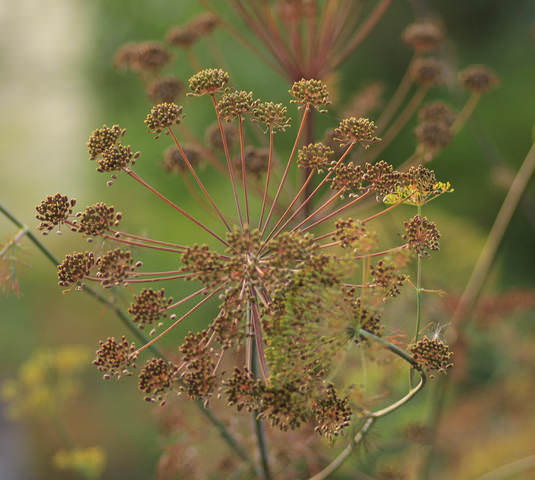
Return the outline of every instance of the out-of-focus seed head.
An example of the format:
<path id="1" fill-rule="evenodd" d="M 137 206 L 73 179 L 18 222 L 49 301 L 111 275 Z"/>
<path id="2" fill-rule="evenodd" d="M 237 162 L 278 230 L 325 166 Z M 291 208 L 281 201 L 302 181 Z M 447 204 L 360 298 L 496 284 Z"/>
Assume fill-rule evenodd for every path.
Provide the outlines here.
<path id="1" fill-rule="evenodd" d="M 359 117 L 367 116 L 371 112 L 376 110 L 383 103 L 384 85 L 379 82 L 375 82 L 366 85 L 359 89 L 352 99 L 349 106 L 343 115 L 346 117 L 352 116 Z"/>
<path id="2" fill-rule="evenodd" d="M 340 398 L 337 394 L 333 384 L 328 384 L 325 390 L 325 395 L 312 401 L 312 408 L 314 415 L 316 424 L 315 431 L 326 438 L 331 441 L 342 433 L 346 427 L 350 425 L 352 413 L 349 403 L 348 397 Z"/>
<path id="3" fill-rule="evenodd" d="M 102 152 L 101 157 L 97 159 L 98 166 L 97 169 L 98 172 L 118 172 L 128 167 L 130 164 L 135 162 L 134 156 L 129 145 L 115 144 Z"/>
<path id="4" fill-rule="evenodd" d="M 167 103 L 165 102 L 160 104 L 153 106 L 151 110 L 147 115 L 145 121 L 144 121 L 148 129 L 149 133 L 154 134 L 157 139 L 165 129 L 171 128 L 174 125 L 179 125 L 183 117 L 183 107 L 172 103 Z"/>
<path id="5" fill-rule="evenodd" d="M 62 195 L 57 192 L 54 196 L 49 196 L 38 205 L 35 208 L 37 212 L 36 219 L 40 221 L 41 223 L 38 228 L 40 230 L 45 234 L 52 230 L 55 226 L 59 226 L 65 222 L 72 213 L 73 208 L 76 203 L 76 199 L 69 199 L 66 195 Z"/>
<path id="6" fill-rule="evenodd" d="M 453 364 L 451 360 L 453 355 L 448 346 L 437 339 L 430 339 L 426 336 L 410 347 L 411 353 L 415 361 L 419 364 L 429 373 L 432 379 L 435 373 L 445 373 Z"/>
<path id="7" fill-rule="evenodd" d="M 278 131 L 284 131 L 291 126 L 291 118 L 287 118 L 287 107 L 280 103 L 266 102 L 260 102 L 255 105 L 252 110 L 252 120 L 266 125 L 266 131 L 272 129 L 274 133 Z"/>
<path id="8" fill-rule="evenodd" d="M 382 260 L 375 265 L 370 265 L 370 274 L 375 284 L 383 289 L 385 297 L 389 296 L 394 297 L 400 294 L 400 289 L 408 277 L 404 274 L 399 272 L 395 266 L 390 264 Z"/>
<path id="9" fill-rule="evenodd" d="M 102 256 L 98 258 L 96 264 L 98 268 L 96 275 L 99 279 L 103 287 L 109 288 L 122 283 L 135 271 L 134 261 L 130 251 L 123 251 L 118 248 L 107 252 Z"/>
<path id="10" fill-rule="evenodd" d="M 445 79 L 445 68 L 443 62 L 431 57 L 426 58 L 418 58 L 411 64 L 411 73 L 415 82 L 428 87 L 438 85 L 443 83 Z"/>
<path id="11" fill-rule="evenodd" d="M 175 375 L 178 368 L 172 364 L 160 358 L 153 358 L 146 362 L 139 376 L 138 388 L 145 393 L 145 400 L 151 402 L 158 402 L 163 406 L 165 403 L 165 399 L 175 381 Z"/>
<path id="12" fill-rule="evenodd" d="M 258 178 L 267 170 L 269 155 L 269 150 L 264 148 L 259 148 L 252 146 L 247 146 L 245 150 L 245 165 L 246 171 L 252 174 Z M 238 170 L 241 169 L 241 160 L 239 156 L 235 156 L 233 160 L 235 166 Z"/>
<path id="13" fill-rule="evenodd" d="M 171 75 L 169 76 L 158 78 L 149 84 L 147 88 L 147 93 L 149 97 L 155 104 L 164 103 L 173 103 L 176 99 L 184 90 L 184 86 L 180 80 L 176 77 Z"/>
<path id="14" fill-rule="evenodd" d="M 88 235 L 100 235 L 107 232 L 112 226 L 117 226 L 122 216 L 119 212 L 115 212 L 115 208 L 112 206 L 108 206 L 104 203 L 100 202 L 93 205 L 87 206 L 85 210 L 77 214 L 77 219 L 75 222 L 76 228 L 78 232 Z"/>
<path id="15" fill-rule="evenodd" d="M 130 369 L 135 367 L 135 362 L 137 357 L 134 353 L 136 350 L 134 343 L 128 343 L 124 335 L 119 342 L 113 337 L 109 338 L 105 341 L 99 341 L 99 348 L 96 353 L 96 357 L 93 363 L 99 371 L 104 372 L 104 378 L 108 379 L 114 376 L 118 379 L 123 375 L 130 375 Z"/>
<path id="16" fill-rule="evenodd" d="M 257 101 L 253 100 L 253 93 L 244 91 L 231 90 L 227 90 L 217 103 L 217 109 L 222 118 L 227 121 L 230 121 L 240 116 L 244 116 L 246 114 L 256 105 Z"/>
<path id="17" fill-rule="evenodd" d="M 167 42 L 176 47 L 189 48 L 194 45 L 199 38 L 200 38 L 199 31 L 192 29 L 187 25 L 185 26 L 178 26 L 174 27 L 167 33 L 166 38 Z"/>
<path id="18" fill-rule="evenodd" d="M 95 258 L 93 252 L 76 252 L 66 256 L 61 264 L 57 266 L 58 282 L 59 286 L 72 286 L 77 284 L 90 274 L 91 270 L 95 265 Z"/>
<path id="19" fill-rule="evenodd" d="M 208 35 L 216 29 L 220 23 L 218 16 L 212 13 L 208 12 L 204 12 L 191 19 L 188 23 L 189 28 L 199 33 L 199 35 Z"/>
<path id="20" fill-rule="evenodd" d="M 496 87 L 499 83 L 499 77 L 490 69 L 483 65 L 473 65 L 466 68 L 466 69 L 459 73 L 459 79 L 462 85 L 468 90 L 473 93 L 485 93 Z"/>
<path id="21" fill-rule="evenodd" d="M 352 143 L 359 143 L 364 149 L 368 149 L 370 145 L 382 141 L 379 137 L 375 136 L 375 132 L 377 128 L 374 122 L 366 118 L 362 118 L 348 117 L 350 118 L 343 119 L 335 130 L 334 140 L 338 142 L 342 145 L 346 145 Z"/>
<path id="22" fill-rule="evenodd" d="M 449 145 L 453 138 L 453 132 L 450 126 L 443 122 L 437 121 L 426 121 L 416 126 L 415 133 L 419 143 L 421 145 L 427 150 L 434 152 L 439 151 Z"/>
<path id="23" fill-rule="evenodd" d="M 448 126 L 452 125 L 455 119 L 455 114 L 452 110 L 449 105 L 439 100 L 425 104 L 420 110 L 418 114 L 418 119 L 422 122 L 442 122 Z"/>
<path id="24" fill-rule="evenodd" d="M 133 321 L 137 324 L 140 329 L 144 329 L 148 325 L 157 324 L 162 317 L 166 317 L 167 308 L 172 302 L 172 298 L 165 298 L 165 293 L 164 289 L 157 291 L 150 289 L 143 289 L 139 295 L 134 295 L 134 301 L 130 306 L 128 311 L 133 317 Z"/>
<path id="25" fill-rule="evenodd" d="M 299 104 L 302 108 L 309 104 L 310 105 L 320 112 L 325 112 L 327 111 L 326 107 L 331 103 L 326 84 L 320 80 L 314 79 L 301 79 L 301 80 L 294 82 L 289 92 L 293 98 L 289 103 Z"/>
<path id="26" fill-rule="evenodd" d="M 335 232 L 332 238 L 335 241 L 339 241 L 342 248 L 355 247 L 361 238 L 368 235 L 368 231 L 360 221 L 349 218 L 344 219 L 340 218 L 335 224 Z"/>
<path id="27" fill-rule="evenodd" d="M 420 21 L 407 26 L 402 35 L 403 41 L 412 47 L 417 53 L 427 53 L 436 50 L 442 44 L 444 36 L 443 31 L 437 23 L 430 21 Z"/>
<path id="28" fill-rule="evenodd" d="M 404 222 L 405 232 L 402 237 L 408 244 L 408 247 L 419 255 L 428 256 L 430 251 L 435 251 L 439 250 L 439 244 L 440 234 L 435 223 L 431 222 L 427 218 L 416 215 L 411 219 Z"/>
<path id="29" fill-rule="evenodd" d="M 150 41 L 152 42 L 144 42 L 137 45 L 137 54 L 136 54 L 132 64 L 132 69 L 139 72 L 148 72 L 155 73 L 159 71 L 171 61 L 172 57 L 166 47 L 162 43 Z"/>
<path id="30" fill-rule="evenodd" d="M 126 43 L 120 47 L 116 52 L 114 58 L 114 64 L 117 69 L 124 70 L 133 69 L 138 53 L 139 48 L 137 43 Z"/>
<path id="31" fill-rule="evenodd" d="M 205 136 L 207 144 L 213 149 L 222 151 L 224 147 L 219 126 L 217 122 L 214 122 L 206 131 Z M 222 128 L 224 133 L 227 145 L 230 150 L 236 145 L 239 139 L 239 135 L 238 128 L 234 123 L 228 123 L 226 122 L 222 124 Z"/>
<path id="32" fill-rule="evenodd" d="M 183 173 L 189 170 L 179 150 L 175 145 L 170 145 L 164 152 L 162 164 L 163 169 L 170 173 Z M 182 148 L 188 160 L 194 169 L 196 167 L 200 164 L 201 156 L 201 152 L 198 146 L 187 144 L 183 144 Z"/>
<path id="33" fill-rule="evenodd" d="M 228 73 L 220 69 L 211 68 L 209 69 L 205 69 L 192 76 L 189 80 L 189 88 L 192 92 L 187 95 L 201 96 L 207 94 L 213 94 L 221 91 L 227 84 L 230 78 Z"/>
<path id="34" fill-rule="evenodd" d="M 110 128 L 105 125 L 103 127 L 93 131 L 87 142 L 88 152 L 89 150 L 90 160 L 94 160 L 101 154 L 115 144 L 119 138 L 125 135 L 126 129 L 121 129 L 120 125 L 114 125 Z"/>
<path id="35" fill-rule="evenodd" d="M 329 164 L 329 158 L 334 152 L 330 147 L 320 142 L 311 144 L 302 147 L 298 152 L 298 164 L 300 167 L 314 169 L 321 173 L 325 167 Z"/>

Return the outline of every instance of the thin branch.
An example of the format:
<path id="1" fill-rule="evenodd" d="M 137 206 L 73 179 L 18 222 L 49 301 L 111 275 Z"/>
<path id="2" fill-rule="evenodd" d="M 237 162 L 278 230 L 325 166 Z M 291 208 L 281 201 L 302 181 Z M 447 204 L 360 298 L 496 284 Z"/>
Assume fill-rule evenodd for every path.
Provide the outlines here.
<path id="1" fill-rule="evenodd" d="M 269 186 L 271 174 L 273 155 L 273 127 L 270 123 L 269 134 L 269 150 L 268 165 L 266 181 L 264 193 L 263 198 L 260 218 L 258 228 L 261 229 L 263 221 L 268 193 Z"/>

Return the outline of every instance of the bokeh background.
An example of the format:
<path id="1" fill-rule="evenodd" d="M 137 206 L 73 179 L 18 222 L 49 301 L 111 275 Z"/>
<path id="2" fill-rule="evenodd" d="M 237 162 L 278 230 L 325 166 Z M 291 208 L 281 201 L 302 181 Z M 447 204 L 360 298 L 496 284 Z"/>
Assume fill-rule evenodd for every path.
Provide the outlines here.
<path id="1" fill-rule="evenodd" d="M 164 172 L 160 166 L 162 149 L 169 144 L 167 137 L 156 142 L 146 133 L 143 121 L 150 104 L 139 80 L 132 74 L 119 72 L 112 66 L 115 49 L 129 41 L 162 40 L 171 26 L 182 23 L 202 10 L 197 1 L 139 0 L 91 1 L 31 0 L 24 2 L 0 2 L 0 163 L 0 195 L 2 203 L 26 224 L 35 229 L 34 206 L 46 195 L 57 191 L 76 197 L 80 206 L 97 201 L 113 202 L 125 215 L 124 226 L 130 231 L 185 243 L 200 241 L 198 232 L 124 177 L 109 189 L 87 158 L 85 143 L 90 132 L 99 125 L 117 123 L 128 129 L 128 142 L 143 153 L 137 167 L 141 175 L 200 218 L 206 215 L 191 199 L 181 180 Z M 360 86 L 380 79 L 387 95 L 394 90 L 412 54 L 400 40 L 401 30 L 417 16 L 432 14 L 442 20 L 448 35 L 446 54 L 454 70 L 472 63 L 485 63 L 501 77 L 501 86 L 483 98 L 473 117 L 452 144 L 432 162 L 438 178 L 450 180 L 456 191 L 433 204 L 426 213 L 439 224 L 442 235 L 441 252 L 425 264 L 425 285 L 457 295 L 463 289 L 512 178 L 533 141 L 535 101 L 535 46 L 533 35 L 535 5 L 531 0 L 455 2 L 398 0 L 370 36 L 332 80 L 338 102 L 323 122 L 335 126 L 345 103 Z M 467 374 L 446 399 L 446 416 L 439 432 L 439 454 L 433 478 L 475 478 L 500 465 L 535 454 L 535 408 L 532 401 L 535 390 L 535 301 L 535 190 L 532 182 L 509 226 L 482 295 L 509 305 L 502 313 L 497 307 L 475 317 L 467 334 L 468 356 Z M 8 406 L 0 404 L 0 478 L 7 480 L 80 478 L 53 468 L 51 458 L 64 444 L 63 427 L 79 446 L 99 445 L 108 454 L 103 479 L 151 479 L 165 440 L 159 433 L 154 413 L 138 393 L 134 381 L 106 384 L 92 367 L 77 374 L 78 394 L 60 409 L 62 427 L 35 414 L 15 422 L 7 418 Z M 54 267 L 26 240 L 17 253 L 16 271 L 21 293 L 0 296 L 0 383 L 16 376 L 21 365 L 35 352 L 73 344 L 93 351 L 99 338 L 125 333 L 113 314 L 90 298 L 76 292 L 63 295 L 56 283 Z M 405 424 L 427 421 L 432 393 L 428 392 L 376 430 L 370 452 L 362 454 L 359 468 L 372 478 L 379 468 L 400 465 L 411 474 L 410 464 L 427 448 L 395 441 Z M 215 31 L 215 41 L 235 84 L 264 98 L 287 102 L 287 82 L 268 69 L 225 30 Z M 189 129 L 202 133 L 212 120 L 208 103 L 184 99 Z M 382 157 L 398 165 L 412 153 L 415 145 L 412 122 Z M 73 235 L 43 237 L 48 248 L 61 259 L 66 252 L 85 248 L 84 242 Z M 448 301 L 426 298 L 425 313 L 430 325 L 442 325 L 447 339 Z M 453 79 L 430 95 L 460 107 L 467 97 Z M 215 170 L 202 171 L 208 188 L 221 200 L 229 195 Z M 184 54 L 178 51 L 169 71 L 186 80 L 193 72 Z M 208 323 L 217 305 L 212 304 L 175 335 L 179 338 L 188 329 Z M 202 42 L 194 47 L 204 67 L 215 65 L 209 49 Z M 0 218 L 0 238 L 6 239 L 17 231 L 5 218 Z M 390 314 L 401 315 L 413 307 L 409 294 Z M 284 157 L 295 130 L 280 139 L 279 154 Z M 163 256 L 146 257 L 145 264 L 155 268 L 165 265 Z M 533 479 L 534 471 L 506 478 Z M 355 478 L 348 469 L 335 478 Z M 174 297 L 180 297 L 181 285 L 175 286 Z M 204 423 L 207 435 L 216 435 Z"/>

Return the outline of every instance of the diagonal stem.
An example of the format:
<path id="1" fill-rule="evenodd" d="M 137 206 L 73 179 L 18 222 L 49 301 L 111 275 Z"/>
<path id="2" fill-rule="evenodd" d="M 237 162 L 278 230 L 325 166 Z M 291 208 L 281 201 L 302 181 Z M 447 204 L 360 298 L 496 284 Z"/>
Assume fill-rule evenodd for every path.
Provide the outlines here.
<path id="1" fill-rule="evenodd" d="M 273 127 L 270 123 L 269 134 L 269 149 L 268 166 L 266 180 L 265 188 L 263 198 L 260 218 L 258 228 L 261 229 L 263 221 L 268 193 L 272 167 L 273 153 Z"/>
<path id="2" fill-rule="evenodd" d="M 238 116 L 239 126 L 240 148 L 241 159 L 242 181 L 244 192 L 245 203 L 246 215 L 246 221 L 248 226 L 250 226 L 249 205 L 248 201 L 247 184 L 246 172 L 245 163 L 245 152 L 244 139 L 243 124 L 243 120 L 241 115 Z"/>

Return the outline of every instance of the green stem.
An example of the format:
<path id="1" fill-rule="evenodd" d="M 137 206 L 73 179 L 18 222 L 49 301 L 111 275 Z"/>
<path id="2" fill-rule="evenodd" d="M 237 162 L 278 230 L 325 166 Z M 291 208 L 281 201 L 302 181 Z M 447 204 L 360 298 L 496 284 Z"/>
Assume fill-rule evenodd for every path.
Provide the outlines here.
<path id="1" fill-rule="evenodd" d="M 220 435 L 230 448 L 234 450 L 239 457 L 246 462 L 253 468 L 255 468 L 254 463 L 249 457 L 246 451 L 238 443 L 222 422 L 215 415 L 212 411 L 205 407 L 202 401 L 195 402 L 201 411 L 215 427 Z M 149 342 L 149 339 L 143 335 L 123 310 L 118 307 L 115 303 L 97 291 L 88 286 L 84 285 L 82 290 L 103 304 L 110 308 L 129 330 L 136 337 L 145 344 Z M 28 230 L 26 235 L 35 246 L 56 266 L 61 263 L 44 245 L 33 233 L 2 205 L 0 203 L 0 212 L 19 228 Z M 150 345 L 149 349 L 156 355 L 165 359 L 165 357 L 156 345 Z"/>

